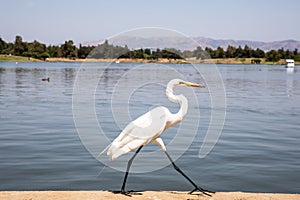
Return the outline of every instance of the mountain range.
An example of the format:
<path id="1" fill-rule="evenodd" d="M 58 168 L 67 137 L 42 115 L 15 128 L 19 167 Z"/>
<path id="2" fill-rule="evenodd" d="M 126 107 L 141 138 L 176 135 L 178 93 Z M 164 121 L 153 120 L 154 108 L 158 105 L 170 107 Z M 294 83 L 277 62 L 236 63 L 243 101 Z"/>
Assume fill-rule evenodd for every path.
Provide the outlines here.
<path id="1" fill-rule="evenodd" d="M 294 50 L 295 48 L 300 49 L 300 41 L 292 40 L 284 40 L 280 41 L 264 42 L 259 41 L 243 40 L 225 40 L 217 39 L 219 40 L 203 37 L 194 37 L 196 38 L 192 38 L 199 43 L 202 47 L 209 47 L 215 49 L 219 46 L 224 47 L 222 48 L 227 48 L 228 46 L 229 45 L 237 47 L 239 46 L 243 47 L 246 45 L 254 49 L 259 48 L 265 51 L 272 50 L 270 49 L 274 49 L 276 50 L 281 48 L 285 49 Z"/>
<path id="2" fill-rule="evenodd" d="M 274 49 L 276 50 L 281 48 L 286 49 L 292 50 L 296 49 L 300 49 L 300 41 L 294 40 L 287 40 L 267 42 L 246 40 L 220 39 L 215 39 L 204 37 L 194 37 L 190 38 L 184 37 L 175 37 L 173 36 L 169 37 L 163 36 L 165 37 L 153 37 L 131 36 L 121 36 L 108 39 L 108 43 L 116 45 L 123 46 L 127 45 L 129 49 L 144 48 L 150 48 L 154 49 L 159 48 L 161 49 L 166 48 L 173 48 L 183 50 L 194 50 L 199 44 L 202 48 L 209 47 L 215 49 L 220 46 L 225 49 L 230 45 L 236 47 L 241 46 L 242 48 L 246 45 L 254 49 L 258 48 L 267 51 Z M 100 40 L 98 41 L 87 42 L 82 45 L 95 45 L 95 46 L 104 42 L 104 40 Z"/>

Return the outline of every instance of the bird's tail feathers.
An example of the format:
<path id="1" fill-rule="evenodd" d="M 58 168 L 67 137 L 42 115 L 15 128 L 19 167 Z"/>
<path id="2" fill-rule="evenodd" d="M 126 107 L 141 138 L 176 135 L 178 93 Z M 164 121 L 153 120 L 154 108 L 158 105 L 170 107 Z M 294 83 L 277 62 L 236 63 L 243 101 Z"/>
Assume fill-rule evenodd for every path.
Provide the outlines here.
<path id="1" fill-rule="evenodd" d="M 110 146 L 107 152 L 107 154 L 111 159 L 112 160 L 113 160 L 122 155 L 125 153 L 120 146 L 121 142 L 114 141 Z"/>
<path id="2" fill-rule="evenodd" d="M 97 158 L 99 157 L 111 147 L 111 144 L 110 144 L 102 150 L 98 155 Z"/>
<path id="3" fill-rule="evenodd" d="M 129 142 L 126 145 L 122 145 L 122 142 L 114 141 L 110 147 L 107 152 L 107 155 L 113 160 L 121 156 L 122 155 L 132 151 L 140 147 L 140 146 L 145 145 L 146 141 L 142 139 L 137 139 Z"/>

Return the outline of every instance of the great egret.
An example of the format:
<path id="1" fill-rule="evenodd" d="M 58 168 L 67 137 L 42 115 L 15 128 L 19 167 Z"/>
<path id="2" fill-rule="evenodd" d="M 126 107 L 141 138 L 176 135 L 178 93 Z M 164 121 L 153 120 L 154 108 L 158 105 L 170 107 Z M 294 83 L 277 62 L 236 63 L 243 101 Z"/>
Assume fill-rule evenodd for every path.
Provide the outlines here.
<path id="1" fill-rule="evenodd" d="M 178 95 L 174 95 L 173 88 L 184 86 L 196 87 L 201 88 L 205 87 L 194 83 L 184 81 L 180 79 L 172 79 L 168 84 L 166 90 L 166 94 L 169 100 L 175 103 L 180 103 L 180 108 L 178 112 L 174 114 L 169 111 L 168 108 L 160 106 L 153 109 L 139 117 L 126 126 L 126 127 L 120 134 L 111 144 L 106 154 L 113 160 L 126 153 L 136 150 L 136 151 L 132 158 L 128 161 L 127 168 L 121 189 L 120 193 L 127 195 L 131 194 L 125 191 L 125 186 L 130 168 L 133 161 L 136 156 L 144 146 L 151 142 L 158 145 L 164 151 L 168 158 L 171 162 L 175 170 L 185 177 L 185 178 L 196 188 L 189 193 L 191 194 L 197 190 L 198 190 L 205 194 L 211 196 L 206 192 L 213 193 L 213 192 L 204 189 L 195 184 L 192 180 L 177 167 L 167 151 L 162 139 L 161 140 L 160 136 L 166 129 L 179 123 L 183 120 L 183 117 L 187 114 L 188 108 L 188 102 L 186 97 L 182 94 Z"/>

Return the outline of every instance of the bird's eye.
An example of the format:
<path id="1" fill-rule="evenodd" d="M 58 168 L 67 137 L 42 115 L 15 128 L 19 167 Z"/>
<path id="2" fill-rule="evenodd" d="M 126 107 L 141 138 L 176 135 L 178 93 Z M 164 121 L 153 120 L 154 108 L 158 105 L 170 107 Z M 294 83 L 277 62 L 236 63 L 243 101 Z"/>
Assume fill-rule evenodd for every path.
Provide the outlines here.
<path id="1" fill-rule="evenodd" d="M 180 81 L 179 84 L 184 84 L 184 82 Z"/>

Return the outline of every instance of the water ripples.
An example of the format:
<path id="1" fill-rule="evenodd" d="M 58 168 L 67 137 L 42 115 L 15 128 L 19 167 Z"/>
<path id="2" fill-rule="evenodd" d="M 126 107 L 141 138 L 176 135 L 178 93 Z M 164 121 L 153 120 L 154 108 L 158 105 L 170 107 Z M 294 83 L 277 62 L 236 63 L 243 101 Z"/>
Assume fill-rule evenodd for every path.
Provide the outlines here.
<path id="1" fill-rule="evenodd" d="M 200 127 L 194 141 L 186 152 L 175 162 L 200 185 L 211 190 L 224 191 L 287 192 L 299 193 L 300 165 L 300 122 L 300 73 L 296 70 L 291 74 L 287 74 L 282 66 L 244 65 L 220 65 L 219 68 L 226 88 L 227 100 L 227 113 L 225 125 L 220 138 L 212 152 L 205 158 L 199 159 L 198 154 L 208 126 L 211 106 L 209 96 L 206 91 L 199 91 L 200 105 L 190 105 L 190 109 L 200 109 L 201 117 Z M 124 173 L 106 167 L 91 156 L 82 144 L 75 128 L 72 113 L 72 94 L 74 80 L 80 64 L 76 63 L 19 63 L 16 67 L 15 63 L 0 63 L 0 190 L 98 190 L 118 190 Z M 119 134 L 121 130 L 115 123 L 110 105 L 114 86 L 122 75 L 140 64 L 112 64 L 111 69 L 104 71 L 106 64 L 90 63 L 90 67 L 94 69 L 96 73 L 104 73 L 104 79 L 99 83 L 96 94 L 96 113 L 100 124 L 111 140 Z M 172 165 L 151 173 L 130 175 L 127 189 L 144 190 L 191 190 L 190 185 L 172 169 Z M 129 102 L 130 115 L 133 119 L 157 105 L 163 105 L 169 107 L 172 112 L 176 112 L 179 106 L 169 102 L 164 94 L 164 88 L 160 85 L 147 85 L 134 92 Z M 192 79 L 203 81 L 201 77 L 196 76 L 187 65 L 171 65 L 167 66 L 176 69 Z M 173 138 L 177 128 L 173 127 L 162 135 L 167 145 Z M 143 157 L 143 152 L 150 152 L 158 150 L 155 145 L 146 146 L 139 156 Z M 142 81 L 149 71 L 156 69 L 141 68 L 141 75 L 137 80 Z M 50 76 L 50 82 L 43 82 L 39 79 Z M 165 74 L 158 72 L 156 76 L 163 79 Z M 182 146 L 186 145 L 182 139 Z M 115 102 L 122 105 L 123 102 Z"/>

